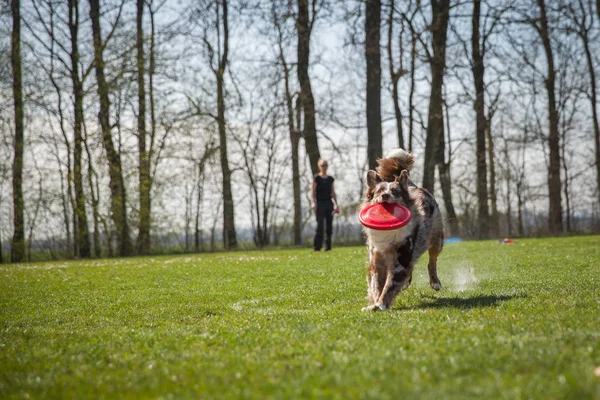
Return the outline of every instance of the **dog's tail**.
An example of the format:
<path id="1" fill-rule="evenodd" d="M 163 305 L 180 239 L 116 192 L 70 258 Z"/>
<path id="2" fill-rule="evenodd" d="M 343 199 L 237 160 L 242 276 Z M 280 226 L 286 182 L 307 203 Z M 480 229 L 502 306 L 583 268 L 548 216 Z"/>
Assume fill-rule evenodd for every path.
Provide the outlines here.
<path id="1" fill-rule="evenodd" d="M 378 166 L 376 169 L 377 174 L 385 181 L 393 181 L 404 170 L 410 171 L 410 170 L 414 164 L 414 156 L 409 152 L 402 149 L 396 149 L 391 151 L 387 157 L 378 159 Z"/>

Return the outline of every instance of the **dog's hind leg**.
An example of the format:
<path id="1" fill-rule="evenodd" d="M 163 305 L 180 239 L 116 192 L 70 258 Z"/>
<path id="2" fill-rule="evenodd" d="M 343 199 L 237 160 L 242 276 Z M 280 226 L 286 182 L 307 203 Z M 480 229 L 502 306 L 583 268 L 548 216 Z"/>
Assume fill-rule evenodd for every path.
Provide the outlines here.
<path id="1" fill-rule="evenodd" d="M 441 289 L 441 283 L 437 275 L 437 259 L 441 251 L 441 247 L 434 243 L 429 249 L 429 260 L 428 265 L 429 279 L 430 285 L 433 289 L 437 291 Z"/>

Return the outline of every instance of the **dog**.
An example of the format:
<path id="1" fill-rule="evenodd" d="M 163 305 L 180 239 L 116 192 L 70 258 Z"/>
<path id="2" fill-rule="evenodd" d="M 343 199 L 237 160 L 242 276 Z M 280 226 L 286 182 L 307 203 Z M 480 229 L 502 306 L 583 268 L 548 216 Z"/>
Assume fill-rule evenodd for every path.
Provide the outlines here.
<path id="1" fill-rule="evenodd" d="M 425 189 L 417 187 L 409 178 L 409 171 L 415 162 L 412 154 L 402 149 L 397 149 L 388 157 L 379 159 L 377 169 L 368 171 L 366 179 L 367 187 L 365 200 L 360 209 L 375 203 L 396 203 L 407 207 L 413 216 L 408 224 L 395 230 L 376 230 L 363 227 L 363 231 L 366 236 L 369 256 L 367 283 L 368 287 L 368 306 L 362 309 L 371 311 L 385 310 L 391 307 L 399 292 L 410 286 L 414 266 L 418 259 L 428 250 L 429 254 L 428 272 L 430 286 L 437 291 L 441 289 L 441 283 L 437 275 L 437 259 L 442 250 L 444 242 L 444 224 L 442 214 L 434 197 Z"/>

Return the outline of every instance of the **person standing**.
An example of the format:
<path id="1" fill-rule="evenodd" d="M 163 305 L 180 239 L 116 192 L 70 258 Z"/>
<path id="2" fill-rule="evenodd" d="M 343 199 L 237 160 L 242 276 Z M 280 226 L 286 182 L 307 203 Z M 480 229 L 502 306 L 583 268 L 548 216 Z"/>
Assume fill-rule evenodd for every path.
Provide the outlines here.
<path id="1" fill-rule="evenodd" d="M 331 243 L 333 214 L 339 212 L 339 209 L 334 188 L 334 178 L 327 174 L 328 164 L 327 160 L 319 159 L 318 163 L 319 173 L 313 179 L 311 191 L 311 204 L 312 208 L 315 212 L 317 220 L 317 228 L 314 240 L 314 251 L 319 252 L 323 245 L 323 231 L 325 227 L 325 251 L 331 250 Z"/>

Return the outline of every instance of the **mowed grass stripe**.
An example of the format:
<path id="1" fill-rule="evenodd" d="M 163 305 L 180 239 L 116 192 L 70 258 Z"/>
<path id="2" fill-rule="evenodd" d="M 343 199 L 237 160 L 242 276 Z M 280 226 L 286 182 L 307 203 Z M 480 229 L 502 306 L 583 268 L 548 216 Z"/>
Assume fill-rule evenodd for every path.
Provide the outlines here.
<path id="1" fill-rule="evenodd" d="M 404 396 L 419 398 L 600 398 L 600 378 L 593 373 L 600 364 L 600 236 L 520 240 L 512 246 L 491 241 L 448 244 L 440 257 L 438 269 L 443 288 L 437 293 L 428 287 L 425 255 L 417 265 L 411 288 L 400 294 L 393 309 L 379 314 L 360 311 L 366 302 L 365 266 L 367 254 L 364 248 L 337 248 L 331 252 L 315 254 L 307 250 L 247 252 L 46 263 L 0 266 L 0 398 L 337 398 L 394 399 Z"/>

